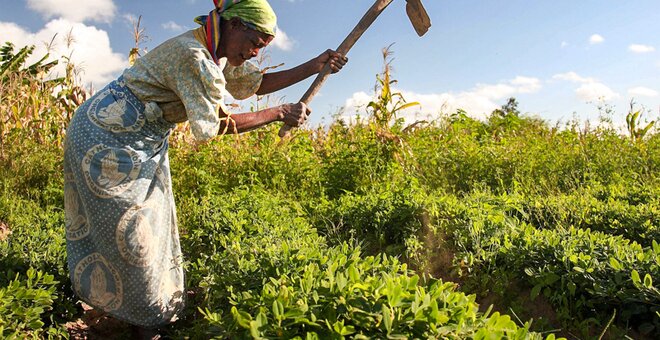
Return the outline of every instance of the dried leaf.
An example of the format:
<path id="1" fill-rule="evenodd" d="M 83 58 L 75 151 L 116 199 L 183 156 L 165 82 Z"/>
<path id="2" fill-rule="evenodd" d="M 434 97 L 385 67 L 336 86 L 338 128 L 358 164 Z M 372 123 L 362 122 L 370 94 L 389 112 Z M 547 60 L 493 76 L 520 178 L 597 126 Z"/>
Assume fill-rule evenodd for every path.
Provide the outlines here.
<path id="1" fill-rule="evenodd" d="M 0 241 L 4 241 L 11 233 L 11 231 L 8 226 L 5 222 L 0 221 Z"/>

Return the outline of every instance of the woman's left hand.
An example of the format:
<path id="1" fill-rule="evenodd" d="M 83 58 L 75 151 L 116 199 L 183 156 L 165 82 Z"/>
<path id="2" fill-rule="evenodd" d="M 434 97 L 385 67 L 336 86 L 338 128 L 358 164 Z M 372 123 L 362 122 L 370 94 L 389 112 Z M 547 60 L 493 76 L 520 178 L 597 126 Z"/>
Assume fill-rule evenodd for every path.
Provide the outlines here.
<path id="1" fill-rule="evenodd" d="M 340 71 L 346 63 L 347 63 L 348 59 L 340 53 L 330 49 L 328 49 L 316 58 L 316 62 L 319 73 L 328 62 L 332 73 L 336 73 Z"/>

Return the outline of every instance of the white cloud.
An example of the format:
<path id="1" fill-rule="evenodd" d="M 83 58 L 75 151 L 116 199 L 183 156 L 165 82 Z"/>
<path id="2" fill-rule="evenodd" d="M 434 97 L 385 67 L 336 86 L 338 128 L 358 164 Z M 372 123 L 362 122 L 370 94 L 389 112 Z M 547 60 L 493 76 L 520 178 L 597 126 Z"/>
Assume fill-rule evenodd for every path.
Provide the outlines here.
<path id="1" fill-rule="evenodd" d="M 634 53 L 647 53 L 655 51 L 655 48 L 652 46 L 637 44 L 632 44 L 629 46 L 629 50 Z"/>
<path id="2" fill-rule="evenodd" d="M 589 102 L 594 101 L 600 101 L 602 100 L 607 101 L 618 98 L 621 96 L 605 85 L 594 78 L 584 77 L 572 71 L 565 73 L 553 75 L 552 79 L 565 81 L 582 84 L 574 91 L 581 100 Z"/>
<path id="3" fill-rule="evenodd" d="M 289 38 L 285 31 L 278 27 L 276 31 L 275 37 L 271 43 L 271 45 L 275 47 L 285 51 L 289 51 L 293 48 L 294 42 L 293 40 Z"/>
<path id="4" fill-rule="evenodd" d="M 600 35 L 598 34 L 593 34 L 589 39 L 589 43 L 593 45 L 596 44 L 598 44 L 604 42 L 605 39 Z"/>
<path id="5" fill-rule="evenodd" d="M 87 0 L 83 1 L 75 0 L 27 0 L 29 8 L 41 14 L 44 18 L 49 19 L 55 17 L 60 17 L 72 21 L 82 22 L 86 20 L 101 22 L 111 22 L 115 15 L 116 11 L 116 6 L 112 0 Z"/>
<path id="6" fill-rule="evenodd" d="M 609 101 L 620 97 L 620 95 L 605 85 L 601 83 L 597 82 L 589 82 L 583 84 L 575 91 L 578 97 L 583 100 L 588 102 L 597 101 Z"/>
<path id="7" fill-rule="evenodd" d="M 569 46 L 569 43 L 565 41 L 562 41 L 560 46 L 562 47 L 560 48 L 565 48 Z"/>
<path id="8" fill-rule="evenodd" d="M 51 59 L 58 59 L 63 56 L 71 58 L 71 62 L 81 70 L 81 77 L 85 85 L 91 82 L 97 88 L 104 85 L 118 75 L 121 70 L 128 66 L 127 57 L 121 54 L 113 52 L 107 32 L 81 23 L 76 23 L 63 19 L 56 19 L 47 23 L 45 27 L 34 34 L 13 23 L 0 22 L 0 32 L 6 33 L 17 48 L 28 45 L 35 45 L 35 50 L 28 62 L 35 62 L 48 52 L 46 44 L 53 40 L 53 44 L 50 53 Z M 53 69 L 54 75 L 62 77 L 65 73 L 65 66 L 62 59 L 59 65 Z M 70 31 L 73 38 L 69 46 L 67 46 L 67 36 Z"/>
<path id="9" fill-rule="evenodd" d="M 518 93 L 530 93 L 538 91 L 541 87 L 540 81 L 538 79 L 519 76 L 507 82 L 492 85 L 486 84 L 477 84 L 476 88 L 470 91 L 478 97 L 489 99 L 500 99 L 509 97 Z"/>
<path id="10" fill-rule="evenodd" d="M 353 94 L 352 97 L 346 100 L 345 107 L 356 108 L 362 108 L 366 106 L 373 98 L 373 97 L 365 92 L 361 91 Z"/>
<path id="11" fill-rule="evenodd" d="M 552 78 L 556 80 L 562 80 L 579 83 L 586 83 L 595 82 L 596 80 L 592 78 L 586 78 L 582 77 L 576 73 L 571 71 L 566 73 L 558 74 L 554 75 Z"/>
<path id="12" fill-rule="evenodd" d="M 516 87 L 517 92 L 522 93 L 531 93 L 536 92 L 542 87 L 539 78 L 535 78 L 520 76 L 516 77 L 509 82 Z"/>
<path id="13" fill-rule="evenodd" d="M 3 32 L 4 37 L 3 38 L 3 44 L 6 37 L 12 37 L 12 40 L 9 40 L 18 48 L 23 47 L 24 43 L 24 37 L 29 34 L 21 27 L 14 23 L 10 22 L 0 22 L 0 31 Z"/>
<path id="14" fill-rule="evenodd" d="M 628 93 L 630 96 L 645 97 L 657 97 L 659 93 L 655 90 L 649 88 L 643 87 L 639 86 L 641 87 L 636 87 L 628 89 Z"/>
<path id="15" fill-rule="evenodd" d="M 441 114 L 454 112 L 459 109 L 463 109 L 470 115 L 476 118 L 483 119 L 494 110 L 501 107 L 503 100 L 518 94 L 537 92 L 541 87 L 541 82 L 536 78 L 518 76 L 514 79 L 497 84 L 478 84 L 471 90 L 458 93 L 422 94 L 409 91 L 393 89 L 396 92 L 400 92 L 407 102 L 419 102 L 421 106 L 416 106 L 399 113 L 400 117 L 404 118 L 408 124 L 418 120 L 433 120 L 439 118 Z M 346 100 L 344 107 L 344 117 L 351 119 L 358 113 L 365 117 L 366 113 L 365 107 L 374 97 L 364 92 L 357 92 L 350 98 Z"/>
<path id="16" fill-rule="evenodd" d="M 165 23 L 164 23 L 161 25 L 163 29 L 175 32 L 182 32 L 190 29 L 189 27 L 180 25 L 173 21 L 169 21 Z"/>

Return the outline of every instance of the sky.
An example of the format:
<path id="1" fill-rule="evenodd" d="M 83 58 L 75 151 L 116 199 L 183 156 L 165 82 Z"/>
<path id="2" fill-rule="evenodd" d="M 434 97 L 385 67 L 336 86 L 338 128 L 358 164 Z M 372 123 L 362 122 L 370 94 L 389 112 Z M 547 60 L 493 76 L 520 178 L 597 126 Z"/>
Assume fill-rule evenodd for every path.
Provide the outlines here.
<path id="1" fill-rule="evenodd" d="M 365 114 L 364 106 L 373 98 L 377 75 L 383 68 L 382 49 L 391 45 L 393 74 L 396 89 L 408 101 L 418 101 L 421 105 L 401 113 L 406 120 L 431 119 L 463 109 L 475 118 L 483 118 L 514 96 L 518 101 L 521 112 L 537 116 L 552 123 L 565 123 L 573 119 L 597 121 L 600 114 L 608 109 L 614 122 L 624 122 L 632 100 L 636 109 L 645 109 L 647 119 L 660 116 L 660 19 L 660 0 L 497 0 L 422 0 L 432 21 L 432 27 L 426 35 L 418 37 L 407 18 L 404 0 L 394 0 L 348 53 L 349 62 L 341 72 L 331 76 L 310 104 L 313 112 L 309 122 L 313 125 L 329 123 L 335 115 Z M 48 43 L 52 41 L 51 56 L 67 56 L 80 68 L 82 81 L 98 89 L 117 77 L 128 66 L 127 53 L 135 44 L 132 37 L 133 22 L 139 16 L 148 39 L 140 45 L 148 51 L 164 41 L 197 26 L 193 21 L 194 16 L 208 13 L 213 7 L 213 0 L 0 0 L 0 43 L 11 41 L 18 46 L 36 44 L 35 58 L 44 55 Z M 266 65 L 285 64 L 276 70 L 294 67 L 318 55 L 328 48 L 335 49 L 372 4 L 374 0 L 269 0 L 278 16 L 278 36 L 264 52 Z M 270 102 L 297 102 L 312 82 L 314 77 L 271 95 Z M 253 98 L 244 103 L 248 109 Z M 67 34 L 73 37 L 67 45 Z"/>

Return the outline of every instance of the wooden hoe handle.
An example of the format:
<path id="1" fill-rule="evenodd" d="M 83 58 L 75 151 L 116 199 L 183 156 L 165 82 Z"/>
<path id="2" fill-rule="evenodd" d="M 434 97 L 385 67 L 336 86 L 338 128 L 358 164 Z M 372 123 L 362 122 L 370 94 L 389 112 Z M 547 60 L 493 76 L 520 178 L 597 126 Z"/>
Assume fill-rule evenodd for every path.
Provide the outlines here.
<path id="1" fill-rule="evenodd" d="M 377 0 L 365 14 L 359 22 L 339 46 L 336 51 L 345 56 L 355 43 L 370 26 L 380 14 L 393 0 Z M 309 88 L 302 97 L 300 101 L 308 104 L 318 92 L 325 81 L 331 73 L 329 62 L 323 68 Z M 293 127 L 288 125 L 283 125 L 279 131 L 278 135 L 281 137 L 285 137 L 289 135 L 290 131 Z"/>

